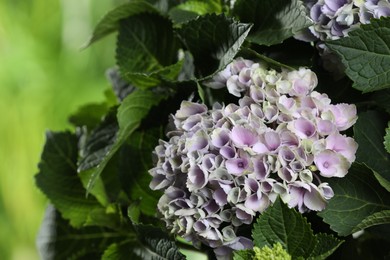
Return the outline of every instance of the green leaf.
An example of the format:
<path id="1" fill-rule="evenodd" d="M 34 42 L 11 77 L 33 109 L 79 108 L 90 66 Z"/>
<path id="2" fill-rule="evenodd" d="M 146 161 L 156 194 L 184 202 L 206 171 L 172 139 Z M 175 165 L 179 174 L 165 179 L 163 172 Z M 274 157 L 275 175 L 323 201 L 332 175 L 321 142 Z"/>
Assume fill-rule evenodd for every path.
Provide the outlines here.
<path id="1" fill-rule="evenodd" d="M 256 255 L 255 254 L 253 250 L 240 250 L 238 251 L 234 251 L 233 260 L 243 260 L 254 259 L 252 258 Z"/>
<path id="2" fill-rule="evenodd" d="M 166 260 L 182 260 L 186 258 L 179 251 L 179 249 L 169 237 L 158 228 L 147 225 L 135 225 L 138 240 L 135 242 L 130 240 L 119 243 L 114 243 L 107 248 L 102 257 L 103 260 L 134 259 Z"/>
<path id="3" fill-rule="evenodd" d="M 186 46 L 193 56 L 198 78 L 206 77 L 226 67 L 233 59 L 239 50 L 249 32 L 252 25 L 235 22 L 232 18 L 228 18 L 224 15 L 219 15 L 211 14 L 209 15 L 201 16 L 184 24 L 178 31 L 179 35 Z"/>
<path id="4" fill-rule="evenodd" d="M 345 241 L 335 238 L 334 236 L 326 234 L 320 233 L 315 235 L 318 242 L 311 255 L 312 256 L 307 259 L 312 260 L 323 260 L 334 253 L 334 251 Z"/>
<path id="5" fill-rule="evenodd" d="M 78 164 L 78 172 L 86 171 L 99 165 L 106 155 L 112 148 L 114 144 L 116 139 L 116 135 L 119 129 L 118 123 L 116 119 L 115 110 L 112 110 L 103 120 L 99 125 L 99 126 L 92 130 L 91 134 L 86 138 L 85 143 L 82 144 L 80 148 L 80 156 Z"/>
<path id="6" fill-rule="evenodd" d="M 249 41 L 262 45 L 266 45 L 268 46 L 280 43 L 305 28 L 309 27 L 312 23 L 311 19 L 306 14 L 306 8 L 301 1 L 297 0 L 286 1 L 284 0 L 264 0 L 260 1 L 254 0 L 237 0 L 234 5 L 233 14 L 238 16 L 241 22 L 248 23 L 253 23 L 254 25 L 248 38 Z"/>
<path id="7" fill-rule="evenodd" d="M 85 224 L 90 215 L 93 210 L 102 207 L 94 197 L 90 196 L 86 199 L 85 194 L 85 190 L 77 173 L 77 167 L 76 165 L 78 153 L 77 146 L 77 140 L 76 136 L 68 132 L 61 132 L 57 133 L 51 132 L 47 132 L 46 137 L 46 142 L 44 147 L 39 165 L 39 173 L 35 176 L 36 184 L 39 188 L 55 206 L 61 213 L 64 218 L 70 220 L 71 226 L 79 227 Z"/>
<path id="8" fill-rule="evenodd" d="M 177 62 L 177 58 L 179 46 L 177 38 L 173 32 L 172 23 L 170 20 L 155 13 L 145 13 L 130 17 L 120 22 L 120 26 L 117 45 L 116 55 L 117 63 L 123 77 L 139 88 L 148 88 L 158 85 L 163 80 L 176 80 L 182 66 L 182 61 Z"/>
<path id="9" fill-rule="evenodd" d="M 377 91 L 372 94 L 371 99 L 375 105 L 385 109 L 387 113 L 390 113 L 390 89 L 384 89 L 386 90 L 381 90 Z"/>
<path id="10" fill-rule="evenodd" d="M 388 122 L 388 127 L 386 129 L 386 134 L 384 138 L 384 142 L 385 148 L 388 153 L 390 153 L 390 122 Z"/>
<path id="11" fill-rule="evenodd" d="M 222 8 L 221 4 L 219 0 L 190 0 L 178 5 L 170 10 L 169 13 L 170 18 L 176 23 L 182 23 L 196 18 L 197 16 L 212 13 L 222 13 Z"/>
<path id="12" fill-rule="evenodd" d="M 183 254 L 179 250 L 174 241 L 171 240 L 166 233 L 165 233 L 159 228 L 149 225 L 136 225 L 135 228 L 137 232 L 140 243 L 140 245 L 133 249 L 136 255 L 138 255 L 142 259 L 161 260 L 165 259 L 180 260 L 184 260 L 185 258 Z"/>
<path id="13" fill-rule="evenodd" d="M 117 118 L 119 126 L 119 130 L 116 136 L 115 142 L 110 150 L 97 166 L 93 168 L 93 173 L 92 171 L 91 177 L 87 186 L 87 192 L 90 192 L 93 187 L 106 166 L 107 164 L 122 145 L 131 134 L 138 128 L 141 123 L 142 119 L 146 117 L 152 107 L 158 104 L 164 97 L 164 95 L 159 95 L 149 91 L 136 90 L 126 97 L 123 102 L 118 109 Z"/>
<path id="14" fill-rule="evenodd" d="M 114 243 L 109 246 L 104 252 L 101 258 L 103 260 L 119 260 L 138 259 L 142 259 L 136 255 L 133 251 L 133 248 L 136 243 L 132 241 L 123 241 L 119 243 Z"/>
<path id="15" fill-rule="evenodd" d="M 89 129 L 93 129 L 95 127 L 100 123 L 103 116 L 107 113 L 109 109 L 108 104 L 104 102 L 105 103 L 89 104 L 82 106 L 74 113 L 69 117 L 69 122 L 75 126 L 85 126 Z"/>
<path id="16" fill-rule="evenodd" d="M 293 258 L 302 256 L 302 257 L 306 258 L 310 256 L 317 244 L 317 240 L 310 227 L 310 225 L 304 217 L 293 209 L 289 209 L 279 197 L 272 206 L 268 208 L 265 212 L 258 217 L 257 221 L 254 225 L 252 236 L 254 240 L 254 245 L 260 248 L 267 246 L 272 248 L 274 244 L 278 242 L 282 244 L 282 245 Z"/>
<path id="17" fill-rule="evenodd" d="M 354 82 L 353 87 L 364 92 L 376 91 L 390 87 L 390 18 L 383 18 L 379 20 L 373 18 L 370 24 L 363 25 L 359 28 L 350 32 L 347 37 L 342 38 L 338 40 L 326 42 L 326 45 L 341 56 L 342 61 L 346 68 L 346 73 Z"/>
<path id="18" fill-rule="evenodd" d="M 318 214 L 324 221 L 330 225 L 331 229 L 335 231 L 341 236 L 346 236 L 352 233 L 356 226 L 360 224 L 367 217 L 377 212 L 390 209 L 390 194 L 381 186 L 367 167 L 354 163 L 345 177 L 339 179 L 331 178 L 327 180 L 327 181 L 332 188 L 335 194 L 325 209 Z"/>
<path id="19" fill-rule="evenodd" d="M 139 209 L 145 214 L 150 216 L 154 216 L 156 212 L 158 199 L 161 197 L 161 192 L 153 191 L 148 187 L 152 179 L 148 171 L 153 167 L 152 153 L 158 144 L 158 140 L 161 132 L 159 129 L 152 129 L 147 131 L 136 131 L 130 138 L 126 145 L 124 145 L 120 152 L 120 166 L 119 164 L 121 182 L 125 191 L 132 200 L 138 202 Z"/>
<path id="20" fill-rule="evenodd" d="M 266 210 L 263 214 L 259 216 L 253 228 L 252 235 L 255 247 L 263 248 L 265 245 L 272 249 L 275 244 L 280 243 L 294 259 L 303 258 L 308 259 L 324 259 L 335 251 L 339 247 L 342 242 L 330 235 L 325 234 L 321 234 L 314 235 L 310 225 L 304 217 L 294 209 L 291 209 L 278 198 L 273 205 Z"/>
<path id="21" fill-rule="evenodd" d="M 358 225 L 353 229 L 353 232 L 357 232 L 357 231 L 365 229 L 372 226 L 386 224 L 390 224 L 390 210 L 384 210 L 375 213 L 371 215 L 366 218 Z"/>
<path id="22" fill-rule="evenodd" d="M 126 232 L 120 233 L 106 228 L 96 227 L 85 227 L 78 229 L 73 228 L 67 221 L 63 219 L 53 206 L 49 206 L 46 210 L 45 216 L 37 238 L 37 246 L 41 259 L 99 259 L 106 247 L 116 241 L 120 241 L 131 238 L 132 235 L 135 239 L 135 233 Z"/>
<path id="23" fill-rule="evenodd" d="M 88 47 L 88 46 L 109 34 L 119 29 L 119 21 L 121 20 L 134 15 L 145 12 L 157 12 L 153 6 L 148 3 L 144 1 L 131 1 L 131 2 L 119 6 L 107 13 L 98 23 L 94 30 L 92 35 L 87 43 L 86 43 L 84 48 Z"/>
<path id="24" fill-rule="evenodd" d="M 356 161 L 364 163 L 366 165 L 375 172 L 375 175 L 379 177 L 380 183 L 390 192 L 390 154 L 385 149 L 383 142 L 383 136 L 385 135 L 386 121 L 386 116 L 376 111 L 367 111 L 369 112 L 360 113 L 358 120 L 354 127 L 354 137 L 359 145 L 356 156 L 357 157 Z"/>

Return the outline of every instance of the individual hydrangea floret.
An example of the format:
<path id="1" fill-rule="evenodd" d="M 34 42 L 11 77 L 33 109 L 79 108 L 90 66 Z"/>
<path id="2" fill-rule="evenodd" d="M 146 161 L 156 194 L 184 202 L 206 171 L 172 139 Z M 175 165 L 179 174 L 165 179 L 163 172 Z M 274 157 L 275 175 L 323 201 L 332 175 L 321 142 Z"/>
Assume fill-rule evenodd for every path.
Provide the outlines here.
<path id="1" fill-rule="evenodd" d="M 223 71 L 205 84 L 219 88 L 225 86 L 230 93 L 240 98 L 237 104 L 215 104 L 210 110 L 203 104 L 183 101 L 180 108 L 173 117 L 174 129 L 168 133 L 168 141 L 161 140 L 155 150 L 156 160 L 155 167 L 149 171 L 153 178 L 150 184 L 151 189 L 165 191 L 158 204 L 158 209 L 166 223 L 168 229 L 192 242 L 198 246 L 202 243 L 213 248 L 217 256 L 229 255 L 231 251 L 252 248 L 253 244 L 251 240 L 241 235 L 240 228 L 252 223 L 256 216 L 266 210 L 279 195 L 290 208 L 297 208 L 301 213 L 310 210 L 319 211 L 325 209 L 328 200 L 335 195 L 326 180 L 333 177 L 344 177 L 355 158 L 357 143 L 351 138 L 342 133 L 357 121 L 355 105 L 343 104 L 332 104 L 327 95 L 314 91 L 318 81 L 315 73 L 305 68 L 293 71 L 278 72 L 274 70 L 267 70 L 264 66 L 249 60 L 237 59 Z"/>

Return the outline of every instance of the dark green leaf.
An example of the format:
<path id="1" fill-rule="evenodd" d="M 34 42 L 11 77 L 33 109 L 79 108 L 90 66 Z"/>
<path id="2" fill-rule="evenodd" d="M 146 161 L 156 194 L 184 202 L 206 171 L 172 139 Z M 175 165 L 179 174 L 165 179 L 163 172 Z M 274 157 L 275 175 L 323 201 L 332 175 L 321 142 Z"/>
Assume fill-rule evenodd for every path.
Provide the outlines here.
<path id="1" fill-rule="evenodd" d="M 233 59 L 239 50 L 249 32 L 251 25 L 236 22 L 232 19 L 228 18 L 223 15 L 218 15 L 212 14 L 199 17 L 184 24 L 178 32 L 182 40 L 193 56 L 197 74 L 196 76 L 200 78 L 208 76 L 219 70 L 225 68 Z"/>
<path id="2" fill-rule="evenodd" d="M 184 255 L 179 252 L 179 248 L 176 246 L 175 242 L 170 239 L 167 234 L 160 229 L 149 225 L 136 225 L 135 227 L 137 232 L 140 243 L 139 247 L 134 248 L 134 253 L 143 259 L 160 260 L 170 259 L 171 260 L 183 260 L 185 259 Z"/>
<path id="3" fill-rule="evenodd" d="M 88 193 L 92 189 L 98 179 L 100 175 L 103 171 L 107 164 L 122 145 L 131 134 L 137 129 L 152 107 L 158 104 L 164 97 L 163 95 L 159 95 L 152 92 L 146 91 L 136 90 L 125 98 L 122 103 L 118 109 L 117 118 L 119 126 L 119 130 L 116 136 L 115 142 L 104 158 L 97 166 L 93 168 L 93 171 L 87 187 Z"/>
<path id="4" fill-rule="evenodd" d="M 160 133 L 159 129 L 153 129 L 148 131 L 138 131 L 133 134 L 126 145 L 120 150 L 120 174 L 121 182 L 125 191 L 132 200 L 138 202 L 139 209 L 146 215 L 153 216 L 156 214 L 157 204 L 158 200 L 161 196 L 160 192 L 153 191 L 148 187 L 152 178 L 148 172 L 153 166 L 152 157 L 152 153 L 158 144 L 159 135 Z"/>
<path id="5" fill-rule="evenodd" d="M 305 28 L 309 27 L 313 23 L 306 14 L 306 8 L 300 0 L 292 0 L 288 1 L 282 0 L 264 0 L 260 1 L 254 0 L 237 0 L 234 5 L 233 14 L 237 15 L 242 22 L 255 24 L 248 38 L 248 40 L 261 45 L 268 45 L 268 46 L 280 43 Z"/>
<path id="6" fill-rule="evenodd" d="M 80 156 L 78 164 L 78 171 L 81 172 L 95 167 L 100 164 L 106 155 L 111 149 L 114 144 L 116 139 L 116 135 L 119 129 L 118 123 L 116 119 L 115 113 L 114 109 L 110 114 L 107 115 L 98 127 L 94 129 L 91 133 L 86 139 L 85 143 L 80 148 Z"/>
<path id="7" fill-rule="evenodd" d="M 97 41 L 107 35 L 119 29 L 119 21 L 121 20 L 134 15 L 145 12 L 157 12 L 153 6 L 144 1 L 131 1 L 131 2 L 119 6 L 107 13 L 99 22 L 95 28 L 93 33 L 91 37 L 84 47 L 87 47 Z"/>
<path id="8" fill-rule="evenodd" d="M 370 24 L 363 25 L 359 28 L 353 31 L 349 32 L 348 36 L 334 41 L 328 41 L 326 44 L 330 49 L 336 52 L 341 56 L 343 64 L 346 66 L 346 73 L 354 82 L 353 87 L 364 92 L 369 92 L 387 88 L 390 88 L 390 18 L 383 18 L 380 20 L 372 19 Z"/>
<path id="9" fill-rule="evenodd" d="M 382 210 L 384 211 L 380 211 L 373 214 L 364 219 L 361 223 L 354 228 L 353 232 L 357 232 L 357 231 L 365 229 L 372 226 L 384 224 L 390 224 L 390 210 Z"/>
<path id="10" fill-rule="evenodd" d="M 138 236 L 138 241 L 134 242 L 129 240 L 130 241 L 124 241 L 121 243 L 115 243 L 109 246 L 105 252 L 102 258 L 104 260 L 132 259 L 136 259 L 165 260 L 182 260 L 186 258 L 180 253 L 178 248 L 173 241 L 169 239 L 169 237 L 158 228 L 152 226 L 142 225 L 135 225 Z"/>
<path id="11" fill-rule="evenodd" d="M 366 165 L 375 172 L 375 175 L 379 177 L 378 179 L 383 186 L 390 192 L 390 154 L 385 149 L 383 142 L 383 136 L 385 135 L 386 121 L 387 123 L 386 116 L 376 111 L 367 111 L 369 112 L 360 113 L 358 120 L 354 127 L 354 136 L 359 145 L 359 147 L 356 155 L 357 157 L 356 161 L 364 163 Z"/>
<path id="12" fill-rule="evenodd" d="M 180 72 L 182 65 L 181 61 L 177 62 L 177 58 L 179 46 L 177 38 L 173 32 L 172 23 L 169 19 L 165 18 L 158 14 L 154 13 L 146 13 L 133 16 L 121 21 L 120 26 L 117 45 L 116 57 L 122 76 L 128 80 L 138 88 L 148 88 L 158 85 L 162 79 L 171 80 L 175 80 Z"/>
<path id="13" fill-rule="evenodd" d="M 101 258 L 103 260 L 120 260 L 137 259 L 141 260 L 143 258 L 141 258 L 135 254 L 133 250 L 136 243 L 132 241 L 121 241 L 123 242 L 115 243 L 111 244 L 104 252 Z"/>
<path id="14" fill-rule="evenodd" d="M 386 110 L 387 113 L 390 113 L 390 89 L 384 89 L 386 90 L 382 90 L 374 92 L 371 98 L 374 104 Z"/>
<path id="15" fill-rule="evenodd" d="M 77 112 L 73 113 L 69 118 L 69 122 L 75 126 L 85 126 L 89 129 L 92 129 L 98 125 L 105 114 L 108 112 L 109 108 L 107 103 L 99 103 L 97 104 L 91 104 L 85 105 L 79 108 Z"/>
<path id="16" fill-rule="evenodd" d="M 49 206 L 46 211 L 42 225 L 37 238 L 37 246 L 41 259 L 49 260 L 50 259 L 99 259 L 107 246 L 116 241 L 120 241 L 131 238 L 132 235 L 135 239 L 135 235 L 128 232 L 118 233 L 110 229 L 97 227 L 85 227 L 78 229 L 73 228 L 67 221 L 61 218 L 60 214 L 56 211 L 54 207 Z"/>
<path id="17" fill-rule="evenodd" d="M 240 250 L 238 251 L 234 251 L 233 260 L 249 260 L 254 258 L 255 254 L 253 250 Z"/>
<path id="18" fill-rule="evenodd" d="M 76 163 L 78 154 L 77 145 L 77 140 L 76 136 L 68 132 L 57 133 L 51 132 L 47 132 L 46 137 L 46 141 L 39 165 L 39 173 L 35 176 L 36 184 L 61 213 L 64 218 L 70 220 L 70 224 L 76 227 L 80 227 L 86 223 L 89 216 L 93 210 L 102 207 L 94 197 L 90 196 L 86 199 L 85 194 L 85 190 L 78 176 Z"/>
<path id="19" fill-rule="evenodd" d="M 320 233 L 316 235 L 316 238 L 318 242 L 311 255 L 312 256 L 307 259 L 312 260 L 323 260 L 327 258 L 329 256 L 333 254 L 333 253 L 344 241 L 338 239 L 331 235 Z"/>
<path id="20" fill-rule="evenodd" d="M 324 221 L 330 225 L 332 230 L 336 231 L 340 236 L 346 236 L 352 233 L 356 226 L 360 224 L 364 219 L 376 212 L 390 209 L 390 195 L 384 188 L 380 186 L 378 182 L 373 175 L 371 170 L 359 164 L 353 164 L 348 173 L 344 178 L 339 179 L 332 178 L 327 180 L 334 191 L 334 196 L 329 202 L 326 208 L 321 212 L 318 215 L 322 217 Z"/>
<path id="21" fill-rule="evenodd" d="M 273 245 L 278 242 L 282 244 L 282 245 L 293 258 L 300 257 L 308 258 L 311 255 L 318 242 L 310 227 L 310 225 L 304 217 L 293 209 L 289 209 L 279 197 L 272 206 L 268 208 L 265 212 L 258 217 L 257 221 L 254 225 L 252 236 L 254 240 L 254 245 L 260 248 L 264 246 L 268 246 L 272 248 Z"/>

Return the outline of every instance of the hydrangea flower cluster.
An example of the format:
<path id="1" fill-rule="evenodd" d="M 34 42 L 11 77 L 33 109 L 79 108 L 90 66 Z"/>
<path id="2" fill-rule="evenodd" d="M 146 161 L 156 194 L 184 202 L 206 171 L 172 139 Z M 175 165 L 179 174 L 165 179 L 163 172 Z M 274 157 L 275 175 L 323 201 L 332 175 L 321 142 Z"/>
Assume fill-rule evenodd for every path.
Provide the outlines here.
<path id="1" fill-rule="evenodd" d="M 154 190 L 165 190 L 159 201 L 158 208 L 169 230 L 198 245 L 203 243 L 213 248 L 217 256 L 229 255 L 232 250 L 239 250 L 253 247 L 252 241 L 240 234 L 240 226 L 249 224 L 280 196 L 289 207 L 296 207 L 301 213 L 310 210 L 319 211 L 325 208 L 327 202 L 334 194 L 326 179 L 333 177 L 342 177 L 346 175 L 351 164 L 355 159 L 357 144 L 353 139 L 340 133 L 353 125 L 357 119 L 355 106 L 347 104 L 332 104 L 327 95 L 313 91 L 317 84 L 317 77 L 311 70 L 303 68 L 291 72 L 284 71 L 280 73 L 274 70 L 267 70 L 264 66 L 249 60 L 237 59 L 205 85 L 215 88 L 226 87 L 231 94 L 240 97 L 238 104 L 221 105 L 216 103 L 211 110 L 202 104 L 183 101 L 180 108 L 173 117 L 174 129 L 168 133 L 169 141 L 161 141 L 155 149 L 157 159 L 156 166 L 149 171 L 153 178 L 149 187 Z"/>
<path id="2" fill-rule="evenodd" d="M 383 16 L 390 16 L 390 4 L 389 0 L 307 0 L 306 5 L 309 10 L 310 17 L 315 22 L 309 29 L 315 38 L 308 37 L 306 40 L 313 40 L 318 39 L 322 41 L 329 40 L 335 40 L 348 35 L 348 32 L 359 26 L 361 24 L 368 24 L 371 18 L 379 18 Z"/>
<path id="3" fill-rule="evenodd" d="M 348 33 L 363 24 L 369 24 L 371 18 L 378 18 L 390 15 L 390 0 L 306 0 L 305 2 L 309 15 L 315 24 L 293 36 L 296 38 L 303 41 L 317 41 L 316 46 L 322 59 L 322 64 L 325 69 L 333 74 L 336 79 L 341 78 L 344 74 L 345 68 L 339 57 L 328 48 L 324 43 L 325 40 L 336 40 L 348 36 Z"/>

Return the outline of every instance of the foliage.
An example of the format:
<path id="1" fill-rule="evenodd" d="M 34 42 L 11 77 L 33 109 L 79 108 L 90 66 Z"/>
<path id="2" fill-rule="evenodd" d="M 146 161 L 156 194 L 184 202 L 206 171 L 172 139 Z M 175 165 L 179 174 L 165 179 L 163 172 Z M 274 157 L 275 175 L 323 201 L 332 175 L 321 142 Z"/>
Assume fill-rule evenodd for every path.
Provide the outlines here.
<path id="1" fill-rule="evenodd" d="M 190 229 L 203 230 L 202 236 L 212 241 L 202 248 L 210 256 L 222 254 L 224 250 L 245 250 L 234 252 L 235 259 L 250 259 L 260 255 L 289 255 L 293 259 L 324 259 L 339 251 L 348 250 L 342 244 L 352 233 L 390 224 L 389 211 L 390 192 L 388 109 L 389 95 L 377 95 L 390 84 L 386 66 L 388 19 L 375 20 L 351 33 L 350 37 L 327 42 L 327 46 L 341 56 L 346 68 L 346 76 L 342 79 L 333 78 L 322 66 L 321 57 L 314 47 L 306 45 L 316 57 L 307 59 L 305 49 L 297 48 L 295 55 L 305 57 L 315 74 L 302 69 L 291 74 L 286 73 L 297 65 L 295 61 L 277 59 L 288 47 L 304 45 L 291 37 L 312 25 L 302 1 L 236 1 L 234 5 L 227 1 L 132 1 L 109 12 L 98 24 L 88 45 L 117 30 L 116 57 L 117 68 L 109 70 L 110 77 L 117 100 L 113 101 L 108 93 L 106 103 L 85 105 L 69 118 L 76 128 L 73 132 L 48 132 L 39 167 L 39 172 L 35 177 L 37 185 L 54 206 L 48 208 L 38 241 L 41 254 L 44 259 L 68 257 L 79 258 L 92 256 L 104 259 L 126 259 L 130 257 L 149 259 L 184 259 L 180 249 L 191 247 L 193 251 L 202 246 L 191 235 Z M 349 146 L 356 146 L 352 138 L 337 134 L 315 143 L 313 138 L 297 125 L 295 130 L 306 150 L 320 151 L 323 156 L 303 159 L 310 167 L 299 172 L 301 182 L 296 183 L 294 192 L 301 194 L 301 201 L 286 205 L 289 194 L 281 192 L 289 179 L 277 184 L 262 202 L 265 207 L 253 212 L 236 201 L 255 189 L 248 183 L 245 191 L 229 192 L 228 200 L 235 200 L 234 216 L 226 217 L 236 224 L 236 231 L 225 225 L 222 234 L 212 232 L 210 227 L 224 221 L 214 215 L 212 202 L 202 206 L 203 197 L 191 197 L 191 203 L 184 200 L 177 189 L 182 183 L 179 175 L 170 189 L 171 194 L 162 195 L 153 189 L 171 177 L 175 164 L 193 163 L 201 157 L 193 150 L 190 158 L 170 157 L 176 149 L 187 149 L 187 142 L 173 147 L 162 140 L 166 131 L 170 137 L 178 135 L 172 126 L 192 113 L 202 113 L 217 100 L 225 105 L 239 101 L 219 87 L 209 88 L 210 80 L 223 80 L 240 95 L 240 86 L 223 77 L 226 67 L 236 58 L 241 56 L 266 63 L 277 71 L 267 71 L 268 84 L 282 88 L 287 86 L 273 84 L 280 73 L 293 77 L 305 72 L 312 87 L 319 82 L 319 91 L 329 94 L 311 102 L 301 98 L 298 113 L 306 114 L 322 122 L 333 120 L 340 131 L 355 138 L 359 146 L 355 162 L 346 174 L 356 155 L 347 152 Z M 249 151 L 245 135 L 256 138 L 244 128 L 236 127 L 233 139 Z M 328 95 L 332 101 L 357 104 L 359 118 L 353 131 L 344 131 L 356 121 L 354 107 L 344 104 L 326 107 Z M 183 238 L 174 239 L 164 228 L 164 219 L 182 215 L 180 221 L 165 219 L 173 234 L 184 234 L 184 238 L 193 242 L 195 247 L 183 242 Z M 184 184 L 190 189 L 197 189 L 204 181 L 201 174 L 184 173 L 192 176 L 193 182 Z M 264 83 L 267 92 L 252 99 L 267 96 L 271 100 L 264 103 L 264 109 L 272 109 L 274 92 Z M 314 186 L 312 172 L 318 172 L 321 167 L 338 177 L 314 176 L 321 185 Z M 324 210 L 317 214 L 306 212 L 302 205 L 304 199 L 309 209 L 321 210 L 327 196 L 332 197 Z M 334 173 L 328 169 L 330 160 L 335 158 L 345 165 Z M 309 89 L 293 85 L 292 95 L 306 95 Z M 204 215 L 205 222 L 191 223 L 193 214 Z M 155 165 L 152 155 L 160 152 L 158 158 L 161 168 L 150 171 Z M 212 137 L 196 136 L 188 142 L 198 143 Z M 218 244 L 218 236 L 223 236 L 226 245 L 235 245 L 225 248 Z M 204 194 L 215 199 L 213 203 L 222 203 L 215 194 Z M 162 212 L 168 212 L 162 216 L 157 213 L 157 207 L 167 207 Z M 310 122 L 300 120 L 301 124 L 311 131 Z M 219 183 L 222 193 L 231 186 Z M 239 228 L 238 218 L 243 221 L 252 220 Z M 302 151 L 297 150 L 293 155 L 302 159 Z M 171 200 L 170 209 L 161 200 Z M 194 127 L 196 122 L 187 122 L 187 127 Z M 201 210 L 191 207 L 192 203 L 197 203 Z M 275 141 L 271 135 L 264 143 Z M 337 143 L 336 139 L 346 143 L 346 147 Z M 287 159 L 273 160 L 285 164 Z M 268 119 L 272 131 L 272 115 Z M 203 117 L 201 123 L 211 124 Z M 264 145 L 257 149 L 272 149 Z M 299 207 L 300 213 L 290 207 Z M 277 175 L 287 174 L 278 170 Z M 238 102 L 248 102 L 247 98 Z"/>

